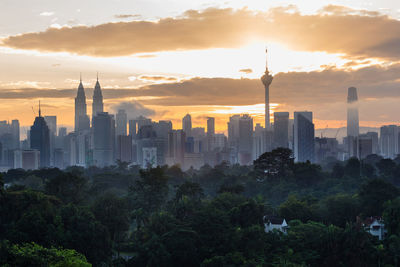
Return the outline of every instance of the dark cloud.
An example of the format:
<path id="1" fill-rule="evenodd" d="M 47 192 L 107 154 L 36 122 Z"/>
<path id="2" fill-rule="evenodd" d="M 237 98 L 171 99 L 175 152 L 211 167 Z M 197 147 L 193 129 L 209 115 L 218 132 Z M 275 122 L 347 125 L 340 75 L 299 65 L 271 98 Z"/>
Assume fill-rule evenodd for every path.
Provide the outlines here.
<path id="1" fill-rule="evenodd" d="M 375 11 L 357 10 L 345 7 L 332 5 L 324 8 L 315 14 L 309 15 L 301 14 L 295 7 L 283 8 L 274 8 L 264 12 L 257 12 L 246 9 L 241 10 L 210 8 L 202 11 L 190 10 L 175 18 L 164 18 L 155 22 L 149 21 L 135 21 L 110 23 L 94 26 L 86 26 L 66 27 L 58 29 L 50 28 L 43 32 L 29 33 L 12 36 L 3 39 L 3 45 L 15 48 L 57 52 L 67 52 L 85 55 L 108 57 L 165 51 L 172 51 L 217 48 L 227 48 L 238 47 L 247 43 L 250 38 L 265 42 L 274 41 L 284 43 L 292 49 L 308 51 L 325 51 L 329 53 L 342 53 L 349 57 L 371 57 L 400 60 L 400 21 Z"/>
<path id="2" fill-rule="evenodd" d="M 143 116 L 147 117 L 155 115 L 155 110 L 149 108 L 136 101 L 132 101 L 130 102 L 122 102 L 118 104 L 112 106 L 111 109 L 116 113 L 121 109 L 125 110 L 127 114 L 128 119 L 132 119 L 137 117 L 139 116 Z"/>

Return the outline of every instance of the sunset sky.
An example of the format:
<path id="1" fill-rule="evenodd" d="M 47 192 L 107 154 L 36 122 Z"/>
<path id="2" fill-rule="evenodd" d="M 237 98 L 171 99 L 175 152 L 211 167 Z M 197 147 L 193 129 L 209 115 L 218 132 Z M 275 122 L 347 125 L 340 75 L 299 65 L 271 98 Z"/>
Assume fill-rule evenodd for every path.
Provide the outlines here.
<path id="1" fill-rule="evenodd" d="M 269 50 L 268 63 L 274 78 L 270 90 L 272 111 L 312 110 L 317 128 L 345 126 L 347 87 L 357 87 L 360 101 L 360 125 L 376 127 L 385 124 L 397 124 L 400 117 L 400 0 L 351 0 L 333 1 L 311 0 L 287 1 L 269 0 L 262 1 L 144 0 L 140 1 L 126 0 L 0 0 L 0 120 L 20 119 L 21 125 L 31 125 L 34 119 L 32 105 L 36 110 L 38 99 L 42 101 L 44 115 L 57 115 L 59 124 L 73 126 L 74 99 L 81 71 L 86 92 L 89 114 L 91 110 L 92 89 L 98 72 L 103 91 L 106 111 L 113 113 L 120 108 L 125 108 L 130 116 L 145 115 L 157 120 L 172 120 L 175 128 L 181 127 L 181 118 L 187 113 L 191 113 L 194 126 L 205 126 L 206 116 L 216 116 L 217 130 L 224 131 L 229 116 L 236 113 L 248 113 L 263 125 L 264 91 L 260 78 L 265 68 L 265 47 Z"/>

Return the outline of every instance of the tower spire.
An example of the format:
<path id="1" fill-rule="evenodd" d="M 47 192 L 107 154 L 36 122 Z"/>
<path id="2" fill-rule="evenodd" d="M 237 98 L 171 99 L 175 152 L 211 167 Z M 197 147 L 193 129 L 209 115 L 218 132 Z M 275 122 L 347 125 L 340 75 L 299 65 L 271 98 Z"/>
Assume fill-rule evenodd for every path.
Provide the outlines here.
<path id="1" fill-rule="evenodd" d="M 80 83 L 82 83 L 82 73 L 80 71 Z"/>
<path id="2" fill-rule="evenodd" d="M 99 73 L 97 71 L 97 82 L 99 79 L 99 74 L 98 76 Z"/>
<path id="3" fill-rule="evenodd" d="M 40 99 L 39 102 L 39 117 L 41 117 L 41 112 Z"/>
<path id="4" fill-rule="evenodd" d="M 272 82 L 273 78 L 273 77 L 270 73 L 268 67 L 268 51 L 266 47 L 266 68 L 265 72 L 261 78 L 261 80 L 265 88 L 265 127 L 266 129 L 270 129 L 271 124 L 270 123 L 270 110 L 269 91 L 269 87 Z"/>

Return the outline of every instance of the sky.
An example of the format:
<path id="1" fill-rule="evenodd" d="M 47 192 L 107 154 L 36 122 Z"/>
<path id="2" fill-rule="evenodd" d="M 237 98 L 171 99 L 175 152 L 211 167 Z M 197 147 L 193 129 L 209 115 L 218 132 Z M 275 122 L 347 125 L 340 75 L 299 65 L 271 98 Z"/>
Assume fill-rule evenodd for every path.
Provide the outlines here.
<path id="1" fill-rule="evenodd" d="M 0 120 L 19 119 L 22 125 L 32 125 L 39 100 L 41 99 L 43 115 L 57 115 L 59 125 L 73 126 L 74 100 L 81 72 L 86 93 L 89 114 L 91 110 L 91 99 L 97 71 L 102 85 L 106 112 L 114 113 L 121 108 L 126 109 L 130 118 L 143 114 L 155 120 L 172 120 L 175 128 L 181 128 L 181 118 L 187 113 L 191 113 L 194 127 L 204 127 L 208 116 L 216 116 L 216 131 L 226 131 L 226 124 L 231 114 L 248 113 L 254 117 L 255 123 L 264 123 L 264 90 L 260 78 L 265 69 L 266 61 L 274 77 L 270 90 L 271 112 L 313 110 L 316 128 L 332 128 L 345 126 L 347 88 L 353 86 L 358 88 L 361 127 L 378 127 L 384 124 L 397 124 L 400 116 L 400 2 L 393 0 L 356 0 L 324 1 L 318 0 L 284 1 L 272 0 L 266 1 L 242 0 L 226 1 L 148 0 L 144 1 L 120 0 L 0 0 Z"/>

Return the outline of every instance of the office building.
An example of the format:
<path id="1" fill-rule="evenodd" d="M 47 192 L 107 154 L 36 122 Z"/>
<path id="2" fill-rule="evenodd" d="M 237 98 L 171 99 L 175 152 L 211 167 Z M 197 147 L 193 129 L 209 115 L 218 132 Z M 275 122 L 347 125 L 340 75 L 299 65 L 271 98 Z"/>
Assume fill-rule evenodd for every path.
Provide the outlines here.
<path id="1" fill-rule="evenodd" d="M 315 147 L 314 140 L 315 130 L 314 128 L 312 112 L 303 111 L 301 112 L 294 112 L 294 156 L 296 162 L 305 162 L 307 161 L 314 162 L 315 158 L 315 150 L 314 152 Z"/>
<path id="2" fill-rule="evenodd" d="M 126 136 L 127 134 L 127 115 L 125 111 L 126 110 L 118 110 L 118 112 L 116 115 L 116 136 L 123 135 L 121 136 Z"/>
<path id="3" fill-rule="evenodd" d="M 115 132 L 115 121 L 112 116 L 105 112 L 100 112 L 95 116 L 93 118 L 93 130 L 93 164 L 100 167 L 108 166 L 114 163 Z"/>
<path id="4" fill-rule="evenodd" d="M 275 148 L 281 147 L 284 148 L 288 148 L 289 146 L 289 135 L 288 137 L 289 129 L 289 112 L 275 112 L 274 115 L 274 128 L 273 143 Z"/>
<path id="5" fill-rule="evenodd" d="M 40 153 L 40 167 L 50 167 L 50 131 L 44 119 L 41 115 L 40 104 L 39 105 L 39 116 L 35 118 L 34 124 L 30 127 L 30 145 L 31 149 L 37 149 Z"/>

